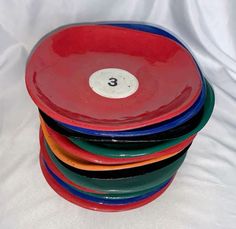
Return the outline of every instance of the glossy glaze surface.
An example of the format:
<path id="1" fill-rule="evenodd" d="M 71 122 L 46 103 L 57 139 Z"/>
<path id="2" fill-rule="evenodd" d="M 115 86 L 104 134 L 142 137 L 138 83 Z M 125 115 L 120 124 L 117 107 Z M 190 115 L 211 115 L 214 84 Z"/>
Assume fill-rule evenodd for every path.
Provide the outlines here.
<path id="1" fill-rule="evenodd" d="M 87 193 L 82 192 L 74 187 L 67 184 L 53 173 L 49 168 L 45 162 L 44 161 L 45 168 L 46 166 L 47 171 L 56 181 L 61 186 L 68 191 L 74 194 L 74 195 L 92 202 L 103 204 L 121 205 L 124 204 L 132 203 L 145 199 L 159 191 L 163 188 L 169 183 L 172 178 L 171 178 L 168 180 L 159 185 L 158 187 L 151 191 L 141 195 L 129 198 L 119 199 L 113 198 L 109 198 L 109 197 L 105 195 L 100 197 L 93 196 Z"/>
<path id="2" fill-rule="evenodd" d="M 71 129 L 78 132 L 95 136 L 106 137 L 104 136 L 113 137 L 132 137 L 143 136 L 152 134 L 156 134 L 170 129 L 180 125 L 193 117 L 200 110 L 204 103 L 206 95 L 206 87 L 203 75 L 195 60 L 194 60 L 202 79 L 203 85 L 202 89 L 201 94 L 196 102 L 186 111 L 180 115 L 164 122 L 144 128 L 135 130 L 125 131 L 99 131 L 87 129 L 62 123 L 60 123 L 61 125 Z M 131 24 L 127 23 L 112 23 L 108 25 L 116 26 L 124 28 L 132 29 L 140 31 L 147 32 L 163 36 L 168 38 L 178 43 L 188 51 L 188 50 L 176 37 L 164 30 L 160 28 L 144 24 L 140 24 L 134 23 Z"/>
<path id="3" fill-rule="evenodd" d="M 144 148 L 149 146 L 154 145 L 163 141 L 173 139 L 181 136 L 189 132 L 195 128 L 198 124 L 202 116 L 203 110 L 202 106 L 201 110 L 190 119 L 178 126 L 160 133 L 153 134 L 141 136 L 129 136 L 123 137 L 119 136 L 99 136 L 86 134 L 76 131 L 66 128 L 68 127 L 63 126 L 40 110 L 39 111 L 41 117 L 48 126 L 60 134 L 65 136 L 69 138 L 76 138 L 84 141 L 93 142 L 99 144 L 109 144 L 111 148 L 121 146 L 124 148 L 135 148 L 135 146 L 139 145 L 139 148 Z"/>
<path id="4" fill-rule="evenodd" d="M 79 153 L 76 157 L 72 156 L 70 151 L 66 151 L 65 149 L 58 146 L 47 132 L 44 128 L 44 136 L 45 140 L 50 148 L 56 156 L 59 159 L 65 163 L 75 168 L 84 170 L 95 171 L 107 171 L 125 169 L 133 168 L 142 166 L 146 165 L 150 165 L 154 163 L 159 162 L 172 157 L 176 155 L 180 152 L 191 143 L 191 139 L 189 139 L 187 143 L 186 141 L 182 146 L 181 148 L 179 147 L 178 151 L 173 151 L 168 153 L 168 150 L 161 152 L 157 153 L 156 152 L 154 157 L 152 154 L 152 159 L 137 162 L 122 164 L 98 164 L 92 163 L 87 160 L 87 158 L 81 159 L 83 158 L 79 157 Z"/>
<path id="5" fill-rule="evenodd" d="M 196 128 L 184 135 L 175 139 L 170 140 L 162 142 L 152 147 L 148 148 L 149 153 L 163 150 L 177 144 L 194 135 L 198 132 L 205 126 L 209 119 L 212 113 L 214 107 L 215 99 L 213 90 L 208 82 L 207 83 L 207 95 L 203 110 L 203 114 L 202 118 Z M 83 141 L 76 139 L 71 139 L 72 142 L 85 150 L 95 154 L 99 154 L 104 156 L 115 157 L 122 157 L 126 156 L 127 157 L 131 157 L 144 154 L 147 154 L 147 149 L 138 149 L 126 151 L 123 149 L 110 149 L 105 146 L 98 145 Z M 129 152 L 125 154 L 124 154 L 125 152 Z"/>
<path id="6" fill-rule="evenodd" d="M 138 201 L 134 203 L 132 203 L 121 205 L 112 205 L 95 203 L 84 199 L 79 197 L 68 191 L 61 186 L 56 181 L 47 171 L 43 163 L 43 159 L 41 157 L 40 159 L 40 163 L 43 174 L 45 178 L 48 183 L 53 189 L 56 192 L 61 196 L 67 200 L 75 204 L 88 209 L 98 211 L 112 212 L 129 210 L 135 208 L 140 207 L 152 201 L 158 197 L 166 190 L 173 180 L 173 179 L 162 189 L 158 192 L 147 198 L 143 200 Z"/>
<path id="7" fill-rule="evenodd" d="M 57 30 L 46 37 L 37 45 L 29 59 L 26 70 L 26 81 L 29 92 L 36 104 L 48 115 L 64 123 L 97 130 L 127 130 L 157 123 L 175 116 L 183 112 L 193 105 L 200 94 L 202 85 L 198 70 L 190 54 L 177 43 L 167 38 L 149 33 L 129 29 L 110 26 L 78 26 L 74 25 Z M 135 93 L 125 99 L 109 99 L 96 94 L 88 85 L 89 78 L 95 71 L 106 68 L 117 68 L 126 70 L 135 76 L 139 82 L 139 88 Z"/>
<path id="8" fill-rule="evenodd" d="M 131 192 L 121 193 L 109 193 L 102 191 L 98 191 L 93 189 L 89 189 L 81 185 L 82 184 L 74 183 L 74 182 L 70 180 L 65 176 L 61 172 L 55 165 L 52 161 L 50 157 L 46 151 L 45 147 L 41 147 L 40 149 L 40 153 L 41 157 L 43 157 L 45 161 L 50 168 L 53 173 L 67 184 L 72 186 L 73 187 L 74 187 L 82 192 L 87 193 L 96 197 L 102 197 L 107 196 L 111 198 L 121 199 L 125 198 L 129 198 L 145 194 L 145 193 L 153 191 L 154 189 L 158 187 L 159 186 L 155 186 L 151 188 L 143 190 Z M 40 144 L 44 143 L 42 142 L 43 138 L 40 138 Z M 42 132 L 40 132 L 40 136 L 42 136 Z"/>
<path id="9" fill-rule="evenodd" d="M 100 155 L 91 153 L 82 149 L 74 144 L 66 138 L 57 133 L 45 125 L 42 119 L 41 124 L 43 133 L 46 140 L 49 145 L 58 156 L 60 158 L 61 154 L 67 156 L 73 160 L 81 161 L 81 159 L 84 161 L 88 161 L 96 164 L 103 164 L 103 166 L 108 164 L 111 168 L 129 168 L 147 164 L 154 162 L 160 161 L 164 159 L 174 155 L 189 145 L 193 140 L 195 136 L 189 138 L 176 145 L 173 146 L 162 151 L 157 151 L 157 152 L 141 156 L 132 157 L 124 158 L 126 157 L 120 158 L 113 158 L 107 157 Z M 110 165 L 115 165 L 113 167 Z M 85 165 L 83 168 L 85 169 Z M 99 168 L 99 166 L 96 167 Z"/>
<path id="10" fill-rule="evenodd" d="M 161 161 L 174 156 L 180 152 L 180 151 L 175 152 L 171 154 L 167 154 L 159 157 L 157 158 L 151 159 L 144 161 L 136 162 L 127 164 L 111 165 L 95 164 L 84 160 L 78 157 L 76 158 L 70 157 L 72 156 L 67 154 L 69 153 L 67 152 L 61 148 L 59 148 L 49 137 L 47 141 L 45 137 L 46 142 L 49 146 L 58 159 L 59 159 L 63 162 L 75 168 L 84 170 L 93 171 L 112 171 L 116 170 L 133 168 L 141 166 L 148 165 Z"/>
<path id="11" fill-rule="evenodd" d="M 53 172 L 61 179 L 68 184 L 71 185 L 76 188 L 82 191 L 86 192 L 99 194 L 103 194 L 105 192 L 95 190 L 88 188 L 85 187 L 75 183 L 68 179 L 65 175 L 61 173 L 53 163 L 50 163 L 50 159 L 46 151 L 45 147 L 42 147 L 43 143 L 44 144 L 43 140 L 43 136 L 41 128 L 39 132 L 40 151 L 40 155 L 44 155 L 45 160 L 50 164 L 50 167 Z"/>
<path id="12" fill-rule="evenodd" d="M 152 172 L 138 176 L 129 177 L 125 178 L 113 179 L 91 178 L 79 174 L 70 170 L 61 164 L 50 149 L 46 147 L 46 151 L 44 145 L 41 145 L 41 153 L 47 154 L 45 157 L 43 154 L 45 161 L 51 170 L 51 165 L 55 165 L 60 172 L 70 180 L 74 183 L 87 188 L 101 192 L 113 194 L 127 193 L 141 191 L 153 188 L 162 183 L 169 178 L 174 175 L 185 159 L 186 153 L 178 159 L 169 165 L 166 166 L 153 172 Z"/>
<path id="13" fill-rule="evenodd" d="M 185 155 L 190 146 L 189 146 L 177 154 L 164 160 L 145 165 L 129 168 L 125 168 L 114 170 L 100 170 L 96 171 L 92 170 L 86 170 L 78 168 L 76 168 L 68 164 L 61 160 L 54 154 L 58 162 L 70 171 L 75 173 L 79 175 L 94 179 L 94 178 L 107 180 L 110 179 L 118 179 L 131 178 L 133 177 L 145 175 L 153 172 L 163 168 L 172 164 L 179 159 L 184 155 Z M 45 141 L 47 152 L 51 152 L 54 153 L 50 148 Z"/>

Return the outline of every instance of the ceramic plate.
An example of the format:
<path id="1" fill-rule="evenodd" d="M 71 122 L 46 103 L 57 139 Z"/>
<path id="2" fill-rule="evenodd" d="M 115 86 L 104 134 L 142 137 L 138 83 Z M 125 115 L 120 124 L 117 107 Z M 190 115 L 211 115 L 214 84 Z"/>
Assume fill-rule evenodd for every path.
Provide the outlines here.
<path id="1" fill-rule="evenodd" d="M 103 191 L 99 191 L 91 189 L 87 189 L 86 187 L 79 185 L 70 180 L 60 172 L 57 167 L 53 164 L 49 156 L 45 150 L 46 150 L 45 147 L 42 147 L 40 153 L 41 157 L 45 158 L 44 159 L 50 167 L 51 171 L 64 182 L 69 185 L 81 191 L 82 192 L 87 193 L 90 195 L 101 198 L 105 196 L 110 198 L 113 199 L 121 199 L 134 197 L 145 194 L 145 193 L 150 192 L 158 188 L 158 185 L 148 189 L 144 190 L 131 192 L 125 193 L 108 193 Z"/>
<path id="2" fill-rule="evenodd" d="M 106 164 L 98 163 L 90 162 L 88 157 L 94 158 L 94 154 L 89 153 L 79 148 L 72 144 L 74 151 L 68 151 L 58 145 L 50 135 L 45 127 L 42 124 L 42 128 L 44 135 L 44 137 L 47 143 L 57 157 L 61 160 L 75 168 L 86 170 L 99 171 L 115 170 L 132 168 L 150 164 L 169 158 L 177 154 L 185 148 L 192 142 L 193 138 L 188 139 L 175 146 L 165 150 L 151 154 L 143 156 L 131 158 L 123 158 L 122 160 L 113 158 L 109 158 L 110 160 L 106 160 L 106 162 L 112 161 L 114 164 Z M 129 159 L 133 159 L 131 163 L 123 163 Z M 96 160 L 97 158 L 101 159 L 99 155 L 97 155 Z M 43 138 L 41 135 L 41 142 Z"/>
<path id="3" fill-rule="evenodd" d="M 142 127 L 160 122 L 174 117 L 182 113 L 192 106 L 198 98 L 201 92 L 202 84 L 201 78 L 195 63 L 189 52 L 176 42 L 162 36 L 145 32 L 112 26 L 100 25 L 72 25 L 54 31 L 39 42 L 33 51 L 28 61 L 26 69 L 26 82 L 29 93 L 39 108 L 51 117 L 64 123 L 97 130 L 127 130 Z"/>
<path id="4" fill-rule="evenodd" d="M 91 210 L 102 211 L 110 212 L 113 211 L 123 211 L 132 209 L 143 206 L 144 205 L 152 201 L 161 195 L 168 187 L 172 181 L 172 180 L 162 189 L 151 196 L 143 200 L 138 201 L 134 203 L 132 203 L 121 205 L 100 204 L 89 201 L 75 195 L 74 193 L 70 192 L 61 186 L 47 171 L 44 165 L 43 164 L 42 157 L 40 161 L 42 171 L 45 178 L 48 183 L 54 190 L 56 192 L 61 196 L 67 200 L 75 204 L 80 206 Z"/>
<path id="5" fill-rule="evenodd" d="M 189 145 L 193 140 L 195 136 L 189 138 L 185 140 L 178 144 L 164 150 L 141 156 L 124 158 L 112 158 L 106 157 L 88 152 L 82 149 L 75 145 L 66 138 L 57 133 L 45 125 L 45 123 L 41 120 L 41 125 L 44 136 L 51 149 L 53 149 L 54 153 L 60 158 L 65 155 L 73 160 L 76 160 L 79 165 L 80 163 L 80 168 L 86 169 L 90 170 L 96 168 L 97 170 L 101 170 L 99 165 L 93 165 L 96 164 L 102 164 L 104 169 L 107 168 L 103 165 L 109 165 L 110 168 L 116 169 L 129 168 L 147 164 L 163 160 L 176 154 Z M 93 166 L 89 166 L 88 162 L 92 162 Z M 84 162 L 87 161 L 87 163 Z"/>
<path id="6" fill-rule="evenodd" d="M 90 201 L 103 204 L 121 205 L 124 204 L 133 203 L 144 199 L 147 198 L 152 195 L 159 191 L 163 188 L 169 183 L 172 178 L 166 181 L 161 184 L 156 188 L 153 190 L 141 195 L 129 198 L 118 199 L 114 198 L 110 198 L 109 196 L 105 195 L 98 197 L 91 195 L 87 193 L 82 192 L 74 187 L 67 184 L 53 173 L 48 167 L 44 161 L 45 169 L 46 167 L 47 171 L 57 183 L 63 187 L 63 188 L 79 197 L 87 200 Z"/>
<path id="7" fill-rule="evenodd" d="M 84 170 L 77 167 L 73 167 L 74 165 L 67 164 L 67 161 L 63 161 L 58 158 L 55 154 L 54 155 L 61 164 L 68 169 L 80 175 L 81 175 L 92 178 L 109 179 L 118 179 L 131 177 L 143 175 L 157 170 L 167 166 L 171 164 L 175 161 L 179 159 L 181 157 L 186 153 L 190 146 L 190 145 L 177 154 L 173 156 L 158 162 L 156 162 L 149 164 L 136 167 L 121 169 L 113 170 L 108 167 L 107 170 L 100 170 L 96 171 L 92 170 Z M 50 152 L 54 153 L 46 143 L 45 141 L 47 151 L 52 151 Z"/>
<path id="8" fill-rule="evenodd" d="M 143 175 L 125 178 L 117 179 L 111 179 L 91 178 L 78 174 L 70 170 L 62 164 L 58 160 L 50 149 L 45 149 L 45 145 L 41 145 L 41 152 L 49 168 L 51 169 L 51 165 L 55 165 L 60 172 L 72 182 L 84 187 L 101 192 L 113 194 L 111 193 L 127 193 L 140 191 L 149 189 L 153 188 L 162 183 L 173 176 L 184 161 L 186 154 L 181 157 L 171 164 L 164 167 L 153 172 L 148 173 Z"/>

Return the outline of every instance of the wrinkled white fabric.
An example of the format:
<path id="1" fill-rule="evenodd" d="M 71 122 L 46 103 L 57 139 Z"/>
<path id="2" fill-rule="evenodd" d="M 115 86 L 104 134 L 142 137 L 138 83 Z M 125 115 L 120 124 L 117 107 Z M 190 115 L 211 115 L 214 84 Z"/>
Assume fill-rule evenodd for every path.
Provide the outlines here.
<path id="1" fill-rule="evenodd" d="M 236 117 L 236 15 L 236 0 L 119 0 L 114 1 L 106 0 L 60 0 L 56 1 L 44 0 L 26 0 L 22 1 L 12 0 L 0 2 L 0 229 L 43 229 L 47 228 L 52 229 L 78 228 L 115 229 L 143 228 L 148 229 L 165 228 L 209 228 L 224 228 L 231 229 L 236 228 Z M 186 159 L 171 187 L 160 198 L 144 207 L 131 211 L 119 213 L 103 213 L 86 210 L 72 204 L 59 197 L 46 183 L 40 171 L 38 156 L 39 149 L 38 138 L 39 121 L 36 108 L 27 93 L 24 80 L 24 71 L 27 57 L 34 44 L 45 34 L 59 26 L 70 23 L 104 21 L 133 21 L 146 22 L 164 27 L 171 31 L 187 44 L 201 67 L 204 74 L 214 87 L 216 98 L 216 106 L 211 120 L 200 133 L 192 146 Z"/>

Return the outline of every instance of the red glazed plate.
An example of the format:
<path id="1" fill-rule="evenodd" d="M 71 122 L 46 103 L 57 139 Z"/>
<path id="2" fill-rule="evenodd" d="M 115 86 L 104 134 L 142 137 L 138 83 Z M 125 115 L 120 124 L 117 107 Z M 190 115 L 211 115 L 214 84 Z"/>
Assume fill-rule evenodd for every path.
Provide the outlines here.
<path id="1" fill-rule="evenodd" d="M 73 25 L 56 30 L 42 39 L 34 49 L 28 61 L 26 69 L 26 85 L 31 96 L 38 107 L 51 117 L 64 123 L 95 130 L 108 130 L 113 131 L 133 129 L 160 122 L 180 114 L 192 106 L 200 94 L 202 85 L 201 79 L 197 68 L 190 54 L 177 43 L 165 37 L 145 32 L 103 25 Z"/>

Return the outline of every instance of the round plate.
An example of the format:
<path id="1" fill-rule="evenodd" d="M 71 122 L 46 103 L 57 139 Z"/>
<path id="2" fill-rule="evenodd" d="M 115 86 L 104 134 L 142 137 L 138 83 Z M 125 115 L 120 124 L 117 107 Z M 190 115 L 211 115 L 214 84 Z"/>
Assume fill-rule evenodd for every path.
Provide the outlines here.
<path id="1" fill-rule="evenodd" d="M 87 169 L 92 170 L 96 169 L 97 170 L 106 170 L 106 164 L 108 164 L 110 169 L 112 168 L 113 170 L 118 169 L 130 168 L 148 164 L 163 160 L 169 157 L 173 156 L 182 150 L 193 141 L 195 135 L 185 140 L 178 144 L 164 150 L 160 151 L 154 153 L 141 156 L 125 158 L 112 158 L 106 157 L 88 152 L 78 147 L 71 142 L 66 138 L 57 133 L 45 125 L 42 119 L 41 121 L 41 125 L 44 136 L 47 142 L 56 155 L 64 161 L 62 157 L 66 156 L 70 158 L 69 160 L 74 164 L 79 164 L 79 168 Z M 88 161 L 93 163 L 92 165 L 83 161 Z M 94 163 L 98 164 L 102 164 L 104 166 L 94 165 Z M 78 163 L 73 163 L 74 159 Z"/>
<path id="2" fill-rule="evenodd" d="M 86 140 L 91 140 L 97 140 L 91 137 L 91 136 L 108 137 L 107 142 L 111 136 L 112 138 L 119 137 L 131 137 L 144 136 L 152 134 L 156 134 L 162 132 L 180 125 L 190 119 L 197 113 L 199 112 L 204 103 L 206 94 L 206 90 L 205 85 L 204 78 L 199 67 L 193 57 L 193 59 L 197 67 L 202 78 L 203 84 L 201 94 L 198 99 L 191 108 L 186 111 L 180 115 L 164 122 L 154 125 L 135 130 L 125 131 L 99 131 L 87 129 L 62 123 L 59 123 L 63 126 L 72 130 L 85 134 L 90 135 L 90 136 L 86 136 Z M 112 23 L 108 25 L 117 26 L 147 32 L 163 36 L 175 41 L 180 44 L 188 51 L 186 47 L 174 36 L 164 30 L 160 28 L 148 25 L 139 24 L 131 23 L 133 24 L 123 23 Z M 97 138 L 98 142 L 101 138 Z"/>
<path id="3" fill-rule="evenodd" d="M 135 150 L 129 149 L 130 150 L 121 149 L 109 148 L 106 146 L 99 145 L 73 138 L 70 138 L 71 141 L 78 146 L 83 149 L 89 152 L 109 157 L 119 158 L 120 157 L 131 157 L 143 155 L 150 153 L 161 151 L 174 145 L 175 145 L 196 134 L 205 126 L 209 119 L 212 113 L 214 105 L 214 93 L 209 83 L 207 81 L 207 95 L 203 110 L 203 114 L 202 118 L 199 123 L 198 126 L 188 133 L 182 136 L 172 140 L 164 141 L 154 146 L 148 148 L 140 149 L 133 149 Z"/>
<path id="4" fill-rule="evenodd" d="M 192 56 L 179 44 L 165 37 L 145 32 L 112 26 L 97 25 L 72 25 L 56 30 L 40 41 L 30 56 L 26 69 L 26 82 L 29 93 L 39 108 L 51 117 L 64 123 L 97 130 L 127 130 L 142 127 L 163 121 L 179 115 L 191 107 L 200 95 L 202 84 L 198 70 Z M 113 95 L 119 96 L 114 99 Z"/>
<path id="5" fill-rule="evenodd" d="M 72 171 L 67 168 L 62 164 L 58 160 L 50 149 L 46 150 L 45 145 L 41 145 L 41 152 L 46 154 L 50 157 L 46 157 L 43 155 L 48 166 L 51 170 L 50 164 L 54 164 L 58 169 L 61 173 L 74 183 L 75 183 L 84 187 L 102 192 L 109 193 L 124 193 L 135 192 L 152 188 L 162 183 L 166 180 L 170 178 L 174 175 L 185 159 L 186 153 L 181 157 L 171 164 L 155 171 L 143 175 L 125 178 L 115 179 L 89 178 L 85 176 L 77 174 L 77 173 Z"/>
<path id="6" fill-rule="evenodd" d="M 168 187 L 171 183 L 173 179 L 162 189 L 151 196 L 143 200 L 142 200 L 132 203 L 121 205 L 100 204 L 89 201 L 77 196 L 63 188 L 62 186 L 57 183 L 55 179 L 48 173 L 44 165 L 43 164 L 42 158 L 41 157 L 40 162 L 41 168 L 44 176 L 49 185 L 53 188 L 54 191 L 67 200 L 75 204 L 80 206 L 91 210 L 102 211 L 110 212 L 113 211 L 121 211 L 130 210 L 135 208 L 140 207 L 152 201 L 161 195 Z"/>
<path id="7" fill-rule="evenodd" d="M 169 183 L 172 178 L 164 182 L 158 186 L 158 187 L 151 191 L 141 195 L 129 198 L 119 199 L 114 198 L 110 198 L 106 195 L 105 195 L 102 197 L 96 197 L 91 195 L 87 193 L 82 192 L 74 187 L 67 184 L 53 173 L 49 168 L 45 162 L 44 163 L 45 167 L 47 171 L 52 177 L 55 181 L 65 189 L 70 192 L 79 197 L 87 200 L 92 202 L 104 204 L 120 205 L 125 204 L 132 203 L 145 199 L 159 191 L 163 188 Z"/>

